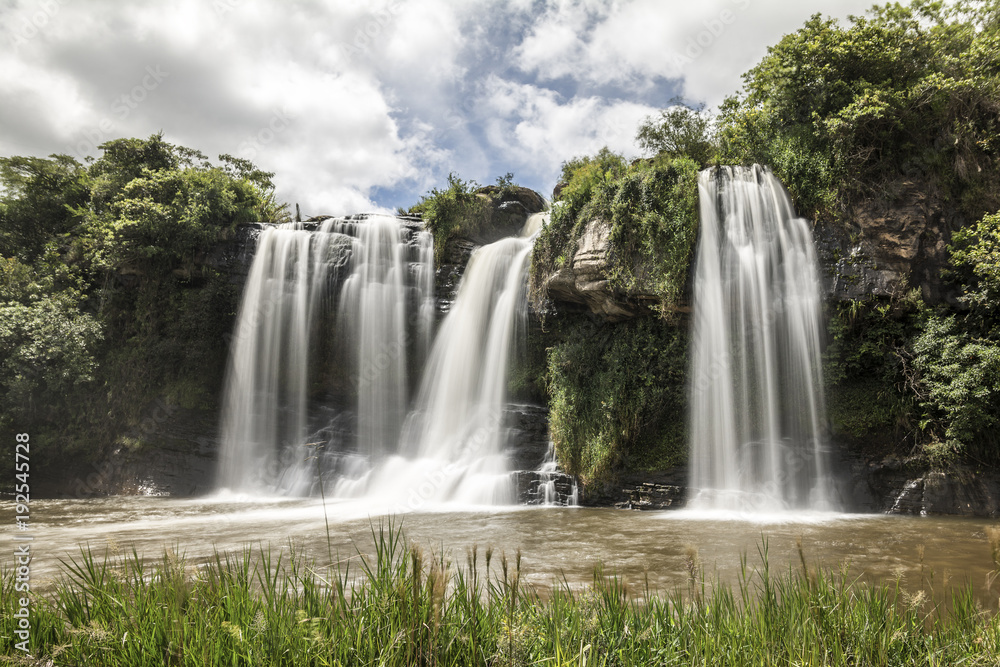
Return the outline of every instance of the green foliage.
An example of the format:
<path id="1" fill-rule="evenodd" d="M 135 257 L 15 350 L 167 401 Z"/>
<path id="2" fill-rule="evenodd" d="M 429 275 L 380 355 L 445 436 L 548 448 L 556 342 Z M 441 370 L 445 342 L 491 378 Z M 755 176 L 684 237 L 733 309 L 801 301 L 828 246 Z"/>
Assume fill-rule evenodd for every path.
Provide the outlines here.
<path id="1" fill-rule="evenodd" d="M 491 200 L 486 196 L 477 195 L 480 185 L 474 181 L 465 181 L 452 171 L 448 176 L 448 187 L 442 190 L 435 188 L 418 203 L 410 209 L 409 213 L 420 215 L 425 223 L 426 229 L 433 234 L 435 241 L 435 262 L 440 263 L 443 258 L 445 245 L 451 237 L 460 232 L 472 233 L 483 227 L 488 221 Z M 501 178 L 501 186 L 508 185 Z"/>
<path id="2" fill-rule="evenodd" d="M 464 563 L 451 564 L 442 555 L 428 555 L 391 528 L 377 531 L 374 554 L 344 559 L 325 567 L 294 552 L 284 557 L 266 549 L 219 555 L 198 567 L 171 551 L 157 562 L 146 561 L 136 552 L 100 556 L 87 549 L 65 563 L 53 596 L 16 592 L 13 568 L 0 572 L 0 654 L 15 664 L 24 657 L 15 647 L 20 598 L 30 596 L 30 652 L 39 663 L 136 667 L 171 665 L 227 666 L 433 665 L 462 667 L 531 665 L 619 667 L 661 665 L 740 667 L 747 665 L 994 665 L 1000 648 L 1000 621 L 995 610 L 983 610 L 971 585 L 949 589 L 943 602 L 932 602 L 934 587 L 905 591 L 897 581 L 867 583 L 843 567 L 839 573 L 809 568 L 803 556 L 802 571 L 771 572 L 765 541 L 759 566 L 750 567 L 744 554 L 736 583 L 709 581 L 692 558 L 689 585 L 670 592 L 630 586 L 624 579 L 594 567 L 592 584 L 582 590 L 557 581 L 544 596 L 531 585 L 519 551 L 512 558 L 471 547 Z"/>
<path id="3" fill-rule="evenodd" d="M 54 456 L 71 446 L 84 446 L 95 456 L 138 420 L 140 409 L 156 398 L 184 406 L 210 406 L 221 382 L 227 352 L 224 335 L 231 329 L 237 295 L 226 279 L 197 264 L 202 255 L 241 222 L 285 218 L 284 206 L 275 204 L 272 176 L 245 160 L 222 155 L 222 167 L 214 166 L 198 151 L 166 143 L 159 133 L 147 139 L 119 139 L 102 144 L 103 155 L 86 168 L 67 156 L 0 158 L 0 308 L 4 313 L 0 343 L 0 396 L 0 425 L 47 435 L 41 455 Z"/>
<path id="4" fill-rule="evenodd" d="M 7 419 L 34 421 L 67 421 L 66 411 L 74 399 L 79 399 L 81 389 L 94 383 L 97 364 L 93 351 L 102 337 L 102 326 L 92 315 L 80 311 L 74 299 L 66 293 L 40 297 L 28 304 L 11 301 L 0 305 L 0 391 Z"/>
<path id="5" fill-rule="evenodd" d="M 704 111 L 704 105 L 694 109 L 678 103 L 673 106 L 659 111 L 658 115 L 647 117 L 640 126 L 636 138 L 637 143 L 649 154 L 671 158 L 687 157 L 695 161 L 703 168 L 708 166 L 714 162 L 717 150 L 714 139 L 713 119 Z"/>
<path id="6" fill-rule="evenodd" d="M 1000 292 L 1000 215 L 994 214 L 954 234 L 951 253 L 955 277 L 964 283 L 966 310 L 959 314 L 936 314 L 928 317 L 923 330 L 914 343 L 914 366 L 919 374 L 919 397 L 923 411 L 921 424 L 929 439 L 928 448 L 938 460 L 961 455 L 992 463 L 1000 462 L 1000 439 L 997 435 L 997 416 L 1000 412 L 1000 326 L 997 322 L 998 307 L 997 297 Z"/>
<path id="7" fill-rule="evenodd" d="M 682 298 L 696 239 L 698 216 L 697 185 L 698 164 L 686 157 L 662 157 L 627 165 L 622 157 L 604 149 L 592 158 L 579 158 L 563 165 L 563 185 L 549 223 L 536 240 L 532 258 L 531 293 L 536 302 L 542 298 L 542 280 L 571 260 L 588 223 L 598 218 L 610 224 L 610 260 L 608 276 L 614 286 L 623 290 L 645 289 L 658 296 L 661 311 L 665 314 L 676 308 Z"/>
<path id="8" fill-rule="evenodd" d="M 630 170 L 610 192 L 610 206 L 603 212 L 611 222 L 610 246 L 613 254 L 608 276 L 613 285 L 627 291 L 645 287 L 658 296 L 664 312 L 677 307 L 682 300 L 697 236 L 698 214 L 698 165 L 687 157 L 668 160 L 658 160 L 648 169 Z"/>
<path id="9" fill-rule="evenodd" d="M 830 341 L 824 355 L 824 376 L 831 428 L 834 436 L 865 443 L 877 450 L 890 451 L 899 447 L 902 442 L 913 439 L 915 402 L 907 364 L 911 356 L 910 341 L 918 329 L 923 306 L 918 293 L 912 292 L 903 299 L 895 301 L 870 300 L 841 303 L 832 306 L 828 323 Z"/>
<path id="10" fill-rule="evenodd" d="M 946 459 L 962 454 L 995 462 L 1000 460 L 1000 439 L 997 435 L 997 416 L 1000 412 L 1000 345 L 996 340 L 978 339 L 960 329 L 954 316 L 931 316 L 914 345 L 915 356 L 914 364 L 925 392 L 921 396 L 926 415 L 921 424 L 931 435 L 931 451 L 936 459 Z"/>
<path id="11" fill-rule="evenodd" d="M 605 482 L 624 469 L 661 469 L 682 463 L 686 457 L 686 429 L 683 422 L 686 409 L 687 336 L 685 328 L 651 317 L 616 324 L 606 323 L 602 325 L 586 320 L 562 322 L 558 334 L 563 340 L 549 349 L 547 382 L 550 402 L 550 431 L 560 463 L 572 474 L 580 475 L 588 483 Z"/>
<path id="12" fill-rule="evenodd" d="M 537 300 L 540 296 L 540 278 L 559 268 L 570 259 L 575 251 L 575 245 L 590 220 L 584 210 L 602 186 L 613 182 L 625 172 L 627 164 L 623 157 L 604 148 L 596 155 L 575 158 L 562 165 L 561 190 L 552 208 L 549 224 L 542 229 L 533 248 L 531 275 L 532 295 Z"/>
<path id="13" fill-rule="evenodd" d="M 49 240 L 70 233 L 79 222 L 79 215 L 73 211 L 83 205 L 89 197 L 89 178 L 86 169 L 70 156 L 55 155 L 48 159 L 29 157 L 0 157 L 0 257 L 17 257 L 30 263 L 40 255 Z"/>
<path id="14" fill-rule="evenodd" d="M 951 194 L 966 215 L 976 218 L 1000 205 L 1000 185 L 998 181 L 1000 112 L 1000 27 L 995 20 L 995 2 L 940 3 L 918 0 L 907 8 L 896 4 L 873 8 L 869 17 L 852 17 L 849 27 L 815 15 L 797 32 L 785 36 L 762 61 L 744 75 L 744 94 L 728 99 L 721 109 L 719 135 L 723 160 L 768 163 L 791 191 L 800 211 L 809 217 L 836 216 L 858 198 L 879 194 L 891 180 L 919 177 Z"/>
<path id="15" fill-rule="evenodd" d="M 165 143 L 159 134 L 147 140 L 121 139 L 101 144 L 105 154 L 91 165 L 93 188 L 89 210 L 80 210 L 93 264 L 107 270 L 117 270 L 138 264 L 146 271 L 165 272 L 191 262 L 195 255 L 237 224 L 282 216 L 274 207 L 271 174 L 257 170 L 249 161 L 222 155 L 226 167 L 213 167 L 199 152 Z"/>
<path id="16" fill-rule="evenodd" d="M 989 317 L 994 319 L 1000 312 L 1000 213 L 985 216 L 975 225 L 958 230 L 952 235 L 951 259 L 957 270 L 957 278 L 964 283 L 965 291 L 964 300 L 971 308 L 975 317 Z M 984 320 L 980 322 L 983 327 L 987 326 Z"/>

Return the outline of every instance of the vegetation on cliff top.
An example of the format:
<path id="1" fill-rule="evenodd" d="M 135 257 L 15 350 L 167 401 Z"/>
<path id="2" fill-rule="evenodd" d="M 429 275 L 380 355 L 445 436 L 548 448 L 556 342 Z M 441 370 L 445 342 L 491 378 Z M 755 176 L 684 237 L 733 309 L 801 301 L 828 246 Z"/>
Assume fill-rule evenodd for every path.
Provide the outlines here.
<path id="1" fill-rule="evenodd" d="M 849 205 L 862 198 L 883 197 L 888 184 L 899 179 L 917 179 L 947 193 L 971 221 L 1000 208 L 1000 29 L 996 2 L 965 1 L 953 3 L 916 0 L 908 6 L 893 4 L 874 7 L 867 17 L 852 17 L 849 26 L 815 15 L 803 27 L 769 48 L 768 55 L 744 75 L 744 92 L 725 100 L 719 120 L 720 151 L 723 161 L 768 163 L 789 189 L 801 213 L 811 218 L 840 217 Z"/>
<path id="2" fill-rule="evenodd" d="M 434 188 L 405 213 L 411 215 L 420 215 L 426 227 L 434 236 L 436 264 L 441 264 L 445 258 L 445 249 L 449 241 L 457 236 L 474 237 L 490 233 L 490 226 L 498 223 L 495 207 L 506 200 L 516 200 L 520 191 L 529 192 L 513 182 L 513 173 L 508 173 L 498 178 L 495 186 L 482 186 L 473 180 L 465 181 L 453 172 L 448 175 L 448 186 L 442 189 Z"/>
<path id="3" fill-rule="evenodd" d="M 284 207 L 275 202 L 271 175 L 242 159 L 221 155 L 222 166 L 213 166 L 200 152 L 165 142 L 160 134 L 146 139 L 119 139 L 102 144 L 103 155 L 86 166 L 67 156 L 0 158 L 0 427 L 31 432 L 39 447 L 39 459 L 78 448 L 96 451 L 139 422 L 141 410 L 156 398 L 175 405 L 213 404 L 225 361 L 224 335 L 230 331 L 236 296 L 232 285 L 196 263 L 213 243 L 231 232 L 238 222 L 287 219 Z"/>
<path id="4" fill-rule="evenodd" d="M 589 223 L 599 219 L 610 227 L 608 264 L 605 269 L 612 287 L 623 292 L 642 290 L 657 296 L 661 313 L 665 315 L 681 306 L 697 233 L 698 215 L 697 175 L 700 165 L 685 155 L 662 155 L 650 160 L 641 160 L 628 164 L 623 157 L 604 149 L 595 156 L 576 158 L 563 165 L 562 186 L 552 210 L 551 220 L 537 239 L 532 257 L 531 278 L 531 297 L 538 306 L 544 299 L 544 281 L 555 272 L 571 264 L 578 243 Z"/>

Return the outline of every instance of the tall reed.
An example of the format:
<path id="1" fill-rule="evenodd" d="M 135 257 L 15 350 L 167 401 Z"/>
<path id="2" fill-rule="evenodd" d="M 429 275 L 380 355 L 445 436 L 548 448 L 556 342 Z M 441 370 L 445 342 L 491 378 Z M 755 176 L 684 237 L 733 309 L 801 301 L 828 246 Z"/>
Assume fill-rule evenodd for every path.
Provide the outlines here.
<path id="1" fill-rule="evenodd" d="M 136 553 L 98 555 L 86 549 L 64 565 L 63 576 L 52 595 L 33 595 L 31 649 L 38 663 L 25 660 L 14 647 L 12 614 L 17 604 L 12 571 L 1 575 L 0 663 L 109 666 L 222 665 L 592 666 L 601 665 L 897 665 L 996 664 L 1000 659 L 1000 621 L 995 613 L 982 610 L 970 586 L 955 591 L 947 605 L 930 606 L 917 594 L 905 594 L 898 582 L 868 585 L 853 579 L 845 569 L 833 572 L 808 567 L 804 550 L 800 552 L 800 566 L 777 574 L 769 568 L 766 541 L 760 547 L 760 565 L 752 569 L 744 555 L 735 585 L 707 582 L 693 547 L 688 553 L 690 586 L 660 596 L 647 585 L 634 596 L 626 579 L 596 568 L 591 585 L 581 590 L 559 581 L 543 596 L 525 581 L 520 551 L 512 559 L 488 546 L 482 562 L 478 544 L 469 549 L 461 566 L 407 542 L 401 529 L 391 524 L 373 527 L 374 555 L 357 554 L 321 568 L 293 549 L 288 555 L 263 548 L 216 554 L 207 564 L 190 564 L 176 548 L 154 563 Z"/>

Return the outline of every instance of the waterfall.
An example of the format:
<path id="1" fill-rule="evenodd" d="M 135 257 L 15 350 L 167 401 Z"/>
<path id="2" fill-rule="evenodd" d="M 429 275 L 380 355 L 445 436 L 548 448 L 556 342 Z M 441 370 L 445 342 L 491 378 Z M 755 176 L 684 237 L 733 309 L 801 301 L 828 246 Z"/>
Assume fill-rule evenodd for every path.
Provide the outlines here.
<path id="1" fill-rule="evenodd" d="M 309 230 L 302 222 L 266 228 L 260 235 L 238 313 L 223 396 L 218 486 L 232 490 L 301 494 L 309 491 L 317 478 L 313 470 L 317 444 L 313 429 L 319 416 L 310 399 L 310 384 L 323 364 L 334 359 L 346 365 L 356 396 L 357 429 L 354 441 L 338 445 L 368 457 L 380 457 L 393 449 L 407 406 L 407 358 L 409 347 L 426 347 L 433 316 L 433 291 L 430 235 L 389 216 L 366 216 L 356 219 L 329 219 Z M 409 318 L 417 323 L 415 346 L 406 335 Z M 330 351 L 330 340 L 338 338 L 340 333 L 339 350 Z"/>
<path id="2" fill-rule="evenodd" d="M 357 434 L 357 452 L 372 459 L 382 457 L 394 443 L 405 415 L 407 396 L 406 341 L 404 266 L 400 243 L 400 226 L 394 218 L 379 217 L 359 222 L 338 223 L 338 231 L 347 232 L 355 239 L 351 262 L 351 272 L 342 288 L 338 319 L 338 328 L 342 345 L 356 352 L 354 371 L 358 421 Z"/>
<path id="3" fill-rule="evenodd" d="M 397 457 L 357 478 L 346 476 L 339 481 L 334 495 L 343 496 L 369 495 L 394 501 L 399 510 L 416 509 L 429 502 L 452 501 L 474 504 L 513 503 L 513 486 L 505 450 L 507 444 L 504 417 L 508 366 L 518 340 L 523 338 L 527 314 L 526 283 L 527 263 L 542 214 L 537 214 L 528 220 L 520 237 L 507 238 L 477 249 L 472 255 L 458 289 L 456 300 L 440 327 L 427 361 L 415 405 L 403 428 Z"/>
<path id="4" fill-rule="evenodd" d="M 820 353 L 821 301 L 816 257 L 808 222 L 794 215 L 791 201 L 778 180 L 766 168 L 730 167 L 705 170 L 699 176 L 701 230 L 695 266 L 692 377 L 690 400 L 691 456 L 691 485 L 696 492 L 688 507 L 761 511 L 781 509 L 829 509 L 831 500 L 825 441 L 825 414 Z"/>
<path id="5" fill-rule="evenodd" d="M 420 508 L 425 502 L 514 503 L 514 487 L 508 464 L 505 413 L 508 365 L 525 333 L 527 312 L 526 275 L 533 239 L 544 218 L 538 214 L 528 219 L 522 234 L 476 249 L 469 262 L 451 309 L 433 337 L 436 304 L 434 296 L 433 238 L 416 223 L 385 216 L 331 219 L 307 230 L 302 223 L 267 228 L 261 233 L 237 318 L 224 393 L 218 486 L 232 490 L 306 495 L 322 483 L 328 496 L 347 498 L 367 497 L 394 504 L 397 511 Z M 338 387 L 353 398 L 348 406 L 331 406 L 322 392 L 331 375 L 340 379 Z"/>

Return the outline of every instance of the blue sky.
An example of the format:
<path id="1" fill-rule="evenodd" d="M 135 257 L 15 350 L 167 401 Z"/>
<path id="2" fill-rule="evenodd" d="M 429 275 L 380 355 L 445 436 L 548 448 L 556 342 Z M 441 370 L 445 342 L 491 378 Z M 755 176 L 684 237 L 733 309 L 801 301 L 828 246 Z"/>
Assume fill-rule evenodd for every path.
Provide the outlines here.
<path id="1" fill-rule="evenodd" d="M 767 47 L 817 13 L 840 18 L 863 13 L 872 3 L 859 0 L 710 0 L 705 2 L 649 0 L 588 1 L 584 0 L 346 0 L 283 2 L 256 0 L 185 0 L 166 2 L 103 0 L 0 0 L 0 155 L 98 155 L 97 143 L 123 136 L 146 136 L 162 130 L 169 141 L 201 150 L 214 159 L 222 152 L 248 158 L 275 175 L 279 196 L 308 214 L 341 214 L 407 207 L 453 172 L 486 185 L 511 171 L 516 181 L 550 195 L 563 161 L 607 146 L 628 155 L 640 154 L 633 140 L 640 121 L 676 97 L 713 107 L 740 88 L 740 75 L 763 57 Z"/>

